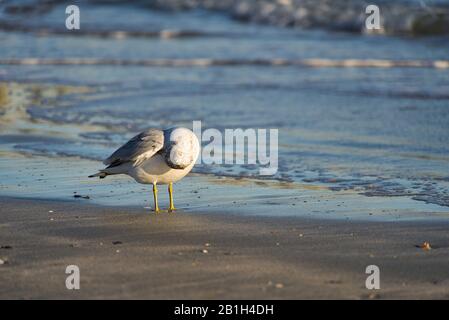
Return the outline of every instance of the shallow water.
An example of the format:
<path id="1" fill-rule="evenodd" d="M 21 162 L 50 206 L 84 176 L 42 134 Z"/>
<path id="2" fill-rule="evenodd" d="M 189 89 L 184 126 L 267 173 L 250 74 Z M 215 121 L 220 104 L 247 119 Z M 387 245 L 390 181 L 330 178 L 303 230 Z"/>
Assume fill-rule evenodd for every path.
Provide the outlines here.
<path id="1" fill-rule="evenodd" d="M 294 183 L 272 180 L 243 179 L 201 174 L 193 174 L 175 184 L 174 193 L 177 213 L 245 215 L 260 216 L 294 217 L 356 221 L 383 221 L 398 222 L 422 220 L 438 222 L 448 220 L 449 212 L 446 207 L 415 201 L 408 197 L 391 197 L 375 196 L 368 198 L 353 190 L 333 191 L 326 187 L 308 183 Z M 94 172 L 98 165 L 96 161 L 75 158 L 26 155 L 15 152 L 0 152 L 0 171 L 2 175 L 0 182 L 0 196 L 19 198 L 58 200 L 73 204 L 94 204 L 128 208 L 132 207 L 141 209 L 143 214 L 152 212 L 152 200 L 151 187 L 135 183 L 132 179 L 126 176 L 113 176 L 103 180 L 86 178 L 86 172 Z M 164 214 L 168 205 L 168 194 L 165 186 L 159 186 L 159 203 Z"/>
<path id="2" fill-rule="evenodd" d="M 63 31 L 65 5 L 57 5 L 47 12 L 26 18 L 1 14 L 0 20 L 27 27 L 0 31 L 0 149 L 42 156 L 76 156 L 89 159 L 102 159 L 133 134 L 147 127 L 191 126 L 192 120 L 201 120 L 204 128 L 279 128 L 279 172 L 271 179 L 299 185 L 323 186 L 335 192 L 349 191 L 372 198 L 399 197 L 422 208 L 418 200 L 441 206 L 443 211 L 449 204 L 449 69 L 432 67 L 401 67 L 397 61 L 432 62 L 449 60 L 449 42 L 447 37 L 406 38 L 282 28 L 272 26 L 239 23 L 220 13 L 199 10 L 164 12 L 130 6 L 109 6 L 86 3 L 81 6 L 84 33 L 77 35 Z M 291 62 L 317 58 L 342 61 L 375 59 L 391 61 L 390 67 L 306 67 L 299 65 L 280 66 L 270 62 L 280 59 Z M 196 173 L 260 179 L 257 168 L 238 166 L 201 165 L 195 168 Z M 210 62 L 205 67 L 190 63 L 181 67 L 175 64 L 180 59 L 205 59 Z M 35 63 L 20 65 L 27 58 L 37 58 L 51 62 L 46 65 Z M 160 67 L 154 64 L 162 58 L 167 63 Z"/>

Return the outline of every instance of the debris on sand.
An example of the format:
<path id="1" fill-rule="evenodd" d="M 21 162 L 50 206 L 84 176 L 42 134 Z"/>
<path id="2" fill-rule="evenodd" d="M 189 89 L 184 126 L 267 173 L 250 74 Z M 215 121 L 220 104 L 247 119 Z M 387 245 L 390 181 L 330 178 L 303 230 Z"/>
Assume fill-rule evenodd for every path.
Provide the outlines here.
<path id="1" fill-rule="evenodd" d="M 381 297 L 379 294 L 375 293 L 371 293 L 366 297 L 371 300 L 376 299 L 380 299 Z"/>
<path id="2" fill-rule="evenodd" d="M 274 283 L 274 282 L 270 280 L 271 281 L 268 281 L 266 286 L 269 287 L 273 287 L 277 289 L 281 289 L 284 288 L 284 284 L 279 282 L 278 283 Z"/>
<path id="3" fill-rule="evenodd" d="M 284 288 L 284 284 L 280 283 L 276 283 L 275 286 L 275 288 L 280 289 Z"/>
<path id="4" fill-rule="evenodd" d="M 2 245 L 1 247 L 0 245 L 0 249 L 12 249 L 12 246 L 8 245 Z"/>
<path id="5" fill-rule="evenodd" d="M 84 195 L 74 194 L 73 197 L 75 198 L 90 199 L 90 196 L 86 195 Z"/>
<path id="6" fill-rule="evenodd" d="M 119 245 L 123 243 L 120 241 L 113 241 L 112 244 L 115 245 Z"/>
<path id="7" fill-rule="evenodd" d="M 420 248 L 427 251 L 427 250 L 431 250 L 432 248 L 429 242 L 425 242 L 418 247 Z"/>

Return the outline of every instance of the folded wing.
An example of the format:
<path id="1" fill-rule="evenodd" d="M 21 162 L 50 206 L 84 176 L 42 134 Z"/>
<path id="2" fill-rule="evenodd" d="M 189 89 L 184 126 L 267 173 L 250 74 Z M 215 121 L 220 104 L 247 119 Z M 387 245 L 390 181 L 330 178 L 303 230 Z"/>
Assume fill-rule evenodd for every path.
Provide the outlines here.
<path id="1" fill-rule="evenodd" d="M 152 157 L 164 147 L 164 131 L 157 129 L 149 129 L 142 132 L 131 139 L 121 147 L 114 152 L 114 153 L 102 162 L 112 168 L 127 162 L 132 162 L 134 166 L 140 165 L 143 161 Z"/>

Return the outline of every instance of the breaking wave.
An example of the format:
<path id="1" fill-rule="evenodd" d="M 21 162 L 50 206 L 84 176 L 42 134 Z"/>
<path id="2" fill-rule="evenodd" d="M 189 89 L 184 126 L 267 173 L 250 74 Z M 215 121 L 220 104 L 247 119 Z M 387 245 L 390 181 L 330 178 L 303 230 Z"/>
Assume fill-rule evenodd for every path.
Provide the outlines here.
<path id="1" fill-rule="evenodd" d="M 146 59 L 140 60 L 92 58 L 55 58 L 51 59 L 29 58 L 18 59 L 12 58 L 10 59 L 0 59 L 0 65 L 100 65 L 135 66 L 162 67 L 199 67 L 222 66 L 245 66 L 249 65 L 264 66 L 292 66 L 314 68 L 424 68 L 449 69 L 449 60 L 393 60 L 371 59 L 344 59 L 340 60 L 334 59 L 212 59 L 208 58 L 192 59 Z"/>
<path id="2" fill-rule="evenodd" d="M 223 12 L 238 20 L 243 21 L 289 27 L 312 28 L 359 33 L 366 33 L 365 22 L 366 17 L 365 10 L 369 2 L 362 0 L 140 0 L 132 3 L 146 8 L 175 11 L 197 9 L 197 8 Z M 374 31 L 379 34 L 424 36 L 429 35 L 449 35 L 449 0 L 397 0 L 393 1 L 379 0 L 375 3 L 380 7 L 382 26 L 380 30 Z M 0 13 L 2 18 L 10 18 L 33 15 L 46 13 L 54 6 L 60 4 L 60 1 L 47 0 L 45 1 L 17 1 L 0 4 Z M 86 0 L 83 2 L 100 3 L 129 4 L 129 2 L 118 0 Z M 130 32 L 130 36 L 162 36 L 165 34 L 138 32 Z M 99 31 L 96 35 L 113 37 L 127 35 Z M 4 22 L 0 25 L 0 29 L 10 29 L 10 25 Z M 17 30 L 30 31 L 25 26 L 17 26 Z M 183 36 L 176 33 L 165 33 L 169 36 Z M 198 35 L 188 32 L 185 36 Z"/>

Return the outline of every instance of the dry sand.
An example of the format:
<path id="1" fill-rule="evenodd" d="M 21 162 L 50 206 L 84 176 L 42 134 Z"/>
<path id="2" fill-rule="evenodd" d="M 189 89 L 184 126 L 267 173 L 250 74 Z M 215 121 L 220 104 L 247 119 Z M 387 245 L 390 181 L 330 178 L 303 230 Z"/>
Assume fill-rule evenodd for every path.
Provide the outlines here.
<path id="1" fill-rule="evenodd" d="M 146 210 L 90 205 L 72 202 L 0 198 L 0 257 L 5 263 L 0 266 L 0 299 L 46 299 L 51 298 L 74 299 L 82 298 L 215 299 L 251 298 L 264 299 L 341 298 L 355 299 L 378 298 L 449 298 L 449 238 L 447 221 L 417 222 L 374 222 L 323 220 L 318 219 L 253 217 L 224 214 L 196 214 L 183 212 L 155 215 Z M 365 286 L 365 267 L 372 264 L 379 266 L 381 273 L 381 290 L 367 290 Z M 81 290 L 67 290 L 65 286 L 65 267 L 74 264 L 80 267 L 81 274 Z M 415 246 L 429 241 L 433 249 L 428 252 Z"/>

